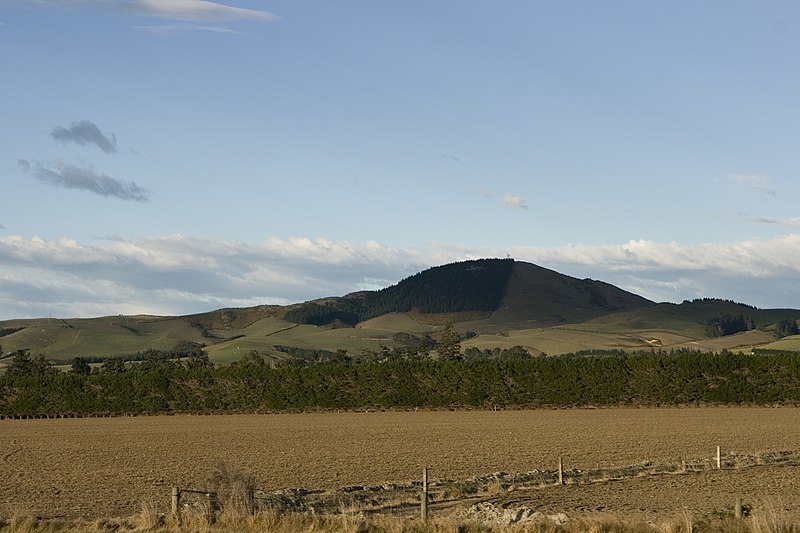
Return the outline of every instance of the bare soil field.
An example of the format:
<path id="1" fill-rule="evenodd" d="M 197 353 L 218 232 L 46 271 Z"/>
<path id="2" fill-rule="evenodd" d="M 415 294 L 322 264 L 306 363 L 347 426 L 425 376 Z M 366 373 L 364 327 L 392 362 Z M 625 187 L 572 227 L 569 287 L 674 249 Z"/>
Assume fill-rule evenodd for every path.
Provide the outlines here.
<path id="1" fill-rule="evenodd" d="M 31 420 L 0 420 L 0 514 L 29 513 L 44 517 L 130 516 L 148 502 L 168 512 L 171 487 L 204 488 L 214 467 L 223 462 L 252 473 L 260 490 L 273 491 L 286 488 L 335 489 L 345 486 L 409 482 L 420 478 L 423 465 L 429 467 L 431 479 L 463 480 L 493 472 L 527 472 L 538 469 L 553 469 L 561 456 L 567 469 L 613 468 L 646 463 L 680 463 L 682 459 L 711 460 L 719 444 L 725 454 L 799 449 L 800 438 L 800 408 L 687 407 L 679 408 L 487 411 L 352 412 L 328 413 Z M 800 513 L 800 466 L 789 465 L 665 475 L 523 490 L 500 488 L 480 498 L 502 506 L 523 506 L 551 513 L 622 513 L 650 520 L 669 518 L 685 509 L 699 516 L 731 507 L 736 496 L 753 505 L 769 504 L 796 516 Z M 456 504 L 442 504 L 432 509 L 450 513 Z"/>

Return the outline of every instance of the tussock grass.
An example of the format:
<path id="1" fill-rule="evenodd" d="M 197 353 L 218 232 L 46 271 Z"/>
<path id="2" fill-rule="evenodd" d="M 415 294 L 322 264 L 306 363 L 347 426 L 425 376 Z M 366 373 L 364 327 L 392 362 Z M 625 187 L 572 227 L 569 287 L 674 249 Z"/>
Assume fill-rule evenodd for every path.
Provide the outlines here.
<path id="1" fill-rule="evenodd" d="M 748 533 L 795 533 L 800 532 L 800 523 L 793 522 L 786 512 L 778 502 L 769 501 L 764 503 L 753 509 L 749 521 L 752 527 Z"/>
<path id="2" fill-rule="evenodd" d="M 232 466 L 225 463 L 220 463 L 214 467 L 209 478 L 209 483 L 216 496 L 217 503 L 224 510 L 239 514 L 252 515 L 255 510 L 255 480 L 253 476 L 236 466 Z"/>
<path id="3" fill-rule="evenodd" d="M 132 525 L 134 530 L 147 531 L 153 531 L 165 524 L 165 516 L 160 514 L 159 513 L 156 506 L 150 502 L 142 504 L 142 510 L 133 519 Z"/>

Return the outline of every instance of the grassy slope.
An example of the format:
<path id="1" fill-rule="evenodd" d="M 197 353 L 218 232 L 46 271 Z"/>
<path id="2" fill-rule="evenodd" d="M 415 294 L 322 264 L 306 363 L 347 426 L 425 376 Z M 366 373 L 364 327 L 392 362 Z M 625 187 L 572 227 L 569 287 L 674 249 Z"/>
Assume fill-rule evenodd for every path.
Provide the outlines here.
<path id="1" fill-rule="evenodd" d="M 404 314 L 390 314 L 365 322 L 354 328 L 329 329 L 310 325 L 296 325 L 275 317 L 262 319 L 245 328 L 214 333 L 224 333 L 229 337 L 238 337 L 207 347 L 212 360 L 225 363 L 237 360 L 250 350 L 256 350 L 272 359 L 284 359 L 286 355 L 273 348 L 278 345 L 300 348 L 325 350 L 333 352 L 344 348 L 349 354 L 357 354 L 366 351 L 378 351 L 382 346 L 393 347 L 397 344 L 393 339 L 394 335 L 401 332 L 420 335 L 433 331 L 435 327 L 423 324 Z"/>
<path id="2" fill-rule="evenodd" d="M 88 319 L 47 319 L 1 322 L 0 328 L 23 327 L 23 329 L 0 338 L 4 352 L 7 354 L 19 349 L 29 348 L 33 354 L 42 354 L 49 359 L 58 360 L 67 360 L 79 356 L 103 356 L 111 354 L 129 354 L 149 348 L 168 349 L 181 340 L 204 341 L 200 329 L 191 326 L 183 317 L 119 316 Z"/>
<path id="3" fill-rule="evenodd" d="M 775 350 L 796 351 L 800 351 L 800 335 L 795 335 L 797 336 L 788 337 L 760 346 L 760 348 L 767 349 Z"/>
<path id="4" fill-rule="evenodd" d="M 641 309 L 608 315 L 580 324 L 569 326 L 570 328 L 588 332 L 625 334 L 641 338 L 655 347 L 680 349 L 685 348 L 706 351 L 718 351 L 723 349 L 747 351 L 755 347 L 778 349 L 800 349 L 800 344 L 790 339 L 775 342 L 773 335 L 773 326 L 783 318 L 800 318 L 800 311 L 789 309 L 757 309 L 727 301 L 712 300 L 710 301 L 686 302 L 680 304 L 662 303 Z M 741 314 L 751 317 L 755 321 L 757 329 L 735 335 L 717 338 L 706 338 L 705 333 L 705 325 L 709 319 L 723 314 L 737 315 Z"/>
<path id="5" fill-rule="evenodd" d="M 709 301 L 685 302 L 681 304 L 662 303 L 639 310 L 617 313 L 597 318 L 587 323 L 587 327 L 612 330 L 624 329 L 630 331 L 653 329 L 674 331 L 694 337 L 703 337 L 705 329 L 705 324 L 710 318 L 725 314 L 736 315 L 742 314 L 753 318 L 758 328 L 765 328 L 773 325 L 783 318 L 800 319 L 800 310 L 788 309 L 754 309 L 744 305 L 726 301 L 713 300 Z"/>
<path id="6" fill-rule="evenodd" d="M 206 343 L 211 360 L 220 363 L 231 363 L 253 349 L 273 359 L 284 359 L 286 355 L 276 350 L 275 345 L 334 351 L 345 348 L 350 354 L 379 350 L 381 346 L 395 347 L 397 343 L 392 339 L 397 332 L 405 332 L 419 336 L 435 332 L 440 326 L 426 325 L 405 314 L 391 314 L 368 321 L 355 328 L 327 329 L 307 325 L 297 326 L 276 317 L 261 318 L 243 328 L 210 330 L 219 340 L 202 337 L 200 329 L 179 318 L 135 317 L 108 317 L 84 320 L 53 321 L 13 321 L 15 326 L 26 325 L 25 329 L 0 338 L 6 355 L 19 348 L 34 347 L 33 354 L 41 353 L 50 359 L 65 360 L 78 356 L 130 353 L 149 348 L 166 349 L 183 339 Z M 704 336 L 704 313 L 671 304 L 660 304 L 637 311 L 621 313 L 582 323 L 543 328 L 497 328 L 494 333 L 485 333 L 462 343 L 462 347 L 505 348 L 520 345 L 535 353 L 545 352 L 552 355 L 590 349 L 611 349 L 684 348 L 715 351 L 727 349 L 748 351 L 754 347 L 782 350 L 800 350 L 800 336 L 774 341 L 769 327 L 727 337 L 710 339 Z M 787 311 L 771 311 L 757 312 L 766 327 L 772 315 L 783 317 Z M 470 328 L 475 322 L 465 322 L 457 325 L 462 331 Z M 0 327 L 11 327 L 6 321 Z"/>
<path id="7" fill-rule="evenodd" d="M 512 330 L 498 334 L 484 334 L 472 339 L 462 342 L 462 348 L 475 347 L 482 349 L 490 349 L 495 347 L 508 348 L 519 345 L 524 347 L 532 353 L 545 353 L 549 355 L 555 355 L 591 349 L 644 349 L 650 347 L 647 343 L 635 336 L 620 334 L 585 331 L 564 326 L 550 328 L 542 328 L 522 330 Z"/>
<path id="8" fill-rule="evenodd" d="M 680 349 L 685 348 L 703 351 L 719 351 L 723 349 L 748 351 L 756 347 L 780 350 L 800 350 L 800 336 L 775 341 L 772 326 L 781 319 L 789 317 L 800 319 L 800 311 L 788 309 L 755 309 L 731 302 L 714 300 L 677 304 L 663 303 L 599 317 L 582 323 L 543 328 L 531 328 L 519 329 L 496 327 L 493 334 L 485 334 L 461 344 L 465 347 L 473 346 L 482 349 L 496 347 L 507 348 L 517 345 L 524 346 L 534 353 L 543 352 L 553 355 L 591 349 L 611 349 L 640 350 L 652 347 L 658 349 Z M 706 338 L 705 325 L 709 319 L 724 314 L 752 316 L 758 329 L 740 334 L 717 338 Z"/>
<path id="9" fill-rule="evenodd" d="M 431 332 L 435 327 L 419 321 L 414 318 L 420 315 L 413 315 L 402 313 L 390 313 L 361 323 L 357 327 L 358 329 L 373 330 L 380 330 L 398 332 L 405 332 L 419 334 L 423 334 Z"/>

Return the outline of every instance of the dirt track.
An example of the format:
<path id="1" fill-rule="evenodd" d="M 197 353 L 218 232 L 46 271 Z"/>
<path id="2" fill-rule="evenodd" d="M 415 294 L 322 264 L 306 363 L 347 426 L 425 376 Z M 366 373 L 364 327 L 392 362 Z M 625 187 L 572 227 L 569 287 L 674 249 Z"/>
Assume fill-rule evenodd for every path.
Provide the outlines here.
<path id="1" fill-rule="evenodd" d="M 255 476 L 259 488 L 269 490 L 291 487 L 326 488 L 417 480 L 423 465 L 429 466 L 433 478 L 463 479 L 496 471 L 517 472 L 554 467 L 560 455 L 569 469 L 620 466 L 645 462 L 676 462 L 683 458 L 711 458 L 718 444 L 724 451 L 745 452 L 798 449 L 800 441 L 800 408 L 680 408 L 676 409 L 640 409 L 346 413 L 204 416 L 168 416 L 131 418 L 0 421 L 0 501 L 7 505 L 0 513 L 29 512 L 43 516 L 117 516 L 135 514 L 146 501 L 167 510 L 171 486 L 203 488 L 211 469 L 221 461 L 244 468 Z M 671 516 L 685 507 L 704 513 L 730 505 L 737 494 L 754 503 L 767 500 L 778 507 L 800 511 L 800 467 L 756 467 L 737 471 L 651 477 L 581 486 L 554 487 L 525 493 L 511 492 L 495 496 L 507 502 L 525 502 L 549 512 L 627 512 L 652 519 Z"/>

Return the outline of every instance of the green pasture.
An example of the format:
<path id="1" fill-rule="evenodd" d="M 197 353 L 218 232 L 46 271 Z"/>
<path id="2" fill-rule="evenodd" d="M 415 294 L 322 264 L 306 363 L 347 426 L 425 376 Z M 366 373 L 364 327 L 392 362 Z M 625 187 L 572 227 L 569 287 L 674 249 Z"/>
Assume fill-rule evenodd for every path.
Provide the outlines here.
<path id="1" fill-rule="evenodd" d="M 175 317 L 128 316 L 114 316 L 89 319 L 46 319 L 22 321 L 7 321 L 0 323 L 1 328 L 25 327 L 16 332 L 0 337 L 0 343 L 6 355 L 20 349 L 29 349 L 33 355 L 43 354 L 47 359 L 65 361 L 78 357 L 85 357 L 130 354 L 150 348 L 167 350 L 183 339 L 198 342 L 204 342 L 200 330 L 191 326 L 184 318 Z"/>
<path id="2" fill-rule="evenodd" d="M 632 335 L 587 331 L 560 326 L 553 328 L 542 328 L 523 330 L 514 330 L 499 334 L 486 334 L 461 342 L 462 348 L 475 347 L 483 350 L 498 347 L 505 349 L 515 346 L 523 346 L 534 354 L 543 352 L 549 355 L 557 355 L 591 349 L 608 350 L 639 350 L 651 347 L 648 343 L 637 335 Z"/>
<path id="3" fill-rule="evenodd" d="M 773 350 L 790 351 L 800 351 L 800 335 L 796 335 L 794 336 L 788 337 L 772 342 L 758 346 L 758 348 Z"/>
<path id="4" fill-rule="evenodd" d="M 390 321 L 369 321 L 355 328 L 328 329 L 311 325 L 296 325 L 276 319 L 263 319 L 252 326 L 241 330 L 224 332 L 231 338 L 234 334 L 243 336 L 211 345 L 206 348 L 212 361 L 220 363 L 229 363 L 237 360 L 252 349 L 269 358 L 286 358 L 285 354 L 275 349 L 276 345 L 297 348 L 324 350 L 332 352 L 345 349 L 350 355 L 359 355 L 365 352 L 375 352 L 380 350 L 382 345 L 392 348 L 397 344 L 393 338 L 395 334 L 405 331 L 387 327 Z M 413 329 L 419 330 L 421 325 L 417 322 Z M 399 318 L 394 318 L 399 323 L 407 323 Z"/>
<path id="5" fill-rule="evenodd" d="M 356 327 L 360 329 L 397 332 L 405 332 L 415 334 L 425 334 L 434 331 L 436 327 L 415 320 L 407 314 L 401 313 L 391 313 L 365 321 Z"/>
<path id="6" fill-rule="evenodd" d="M 270 360 L 286 359 L 287 355 L 274 347 L 279 345 L 310 350 L 345 351 L 352 356 L 380 351 L 383 346 L 391 349 L 403 345 L 403 337 L 433 335 L 443 326 L 422 323 L 415 314 L 393 313 L 366 321 L 353 328 L 331 328 L 294 324 L 275 316 L 251 315 L 231 322 L 236 328 L 224 328 L 221 319 L 213 323 L 219 328 L 206 330 L 190 324 L 190 317 L 115 316 L 89 319 L 49 319 L 0 321 L 0 327 L 6 334 L 0 338 L 4 354 L 8 355 L 19 349 L 30 349 L 32 355 L 43 354 L 48 360 L 65 362 L 77 357 L 125 355 L 149 349 L 168 350 L 180 341 L 187 340 L 204 344 L 212 361 L 222 364 L 234 362 L 253 350 Z M 677 304 L 658 304 L 634 311 L 609 315 L 582 323 L 538 328 L 519 328 L 497 325 L 478 336 L 462 342 L 462 349 L 473 347 L 481 349 L 524 347 L 532 353 L 561 354 L 587 350 L 691 349 L 701 351 L 750 351 L 755 348 L 800 351 L 800 336 L 774 340 L 774 323 L 784 318 L 798 315 L 796 310 L 755 310 L 727 302 L 712 301 Z M 739 334 L 715 338 L 705 337 L 705 324 L 710 315 L 744 312 L 756 321 L 757 329 Z M 475 321 L 453 324 L 456 331 L 466 332 Z"/>

